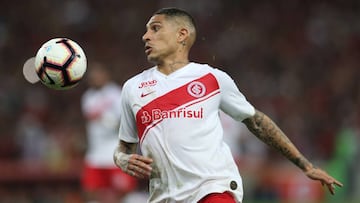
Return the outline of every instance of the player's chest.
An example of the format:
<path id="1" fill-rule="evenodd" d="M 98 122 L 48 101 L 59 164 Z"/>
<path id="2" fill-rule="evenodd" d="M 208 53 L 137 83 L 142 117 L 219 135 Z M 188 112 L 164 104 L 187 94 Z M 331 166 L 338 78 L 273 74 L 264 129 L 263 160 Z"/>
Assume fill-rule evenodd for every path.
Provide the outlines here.
<path id="1" fill-rule="evenodd" d="M 132 106 L 134 108 L 135 112 L 141 108 L 159 108 L 174 109 L 178 107 L 189 105 L 197 102 L 204 101 L 213 94 L 220 91 L 218 83 L 214 76 L 210 74 L 206 74 L 198 77 L 190 77 L 162 79 L 150 78 L 139 82 L 137 85 L 136 91 L 132 92 L 133 95 Z"/>

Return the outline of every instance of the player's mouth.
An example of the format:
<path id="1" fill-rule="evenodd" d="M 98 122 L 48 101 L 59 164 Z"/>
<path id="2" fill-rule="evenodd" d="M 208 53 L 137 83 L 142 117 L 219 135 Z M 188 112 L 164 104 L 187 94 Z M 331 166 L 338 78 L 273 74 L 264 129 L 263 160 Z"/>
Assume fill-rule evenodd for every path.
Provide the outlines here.
<path id="1" fill-rule="evenodd" d="M 145 54 L 148 55 L 151 53 L 152 49 L 152 47 L 148 45 L 145 45 Z"/>

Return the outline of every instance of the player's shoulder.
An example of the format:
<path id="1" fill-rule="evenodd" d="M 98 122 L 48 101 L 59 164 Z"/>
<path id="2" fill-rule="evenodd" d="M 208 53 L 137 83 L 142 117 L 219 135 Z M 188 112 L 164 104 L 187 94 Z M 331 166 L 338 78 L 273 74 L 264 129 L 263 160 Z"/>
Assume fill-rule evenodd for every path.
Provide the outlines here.
<path id="1" fill-rule="evenodd" d="M 225 71 L 218 67 L 213 66 L 208 64 L 202 63 L 194 63 L 193 61 L 192 65 L 198 67 L 197 70 L 210 73 L 212 74 L 217 78 L 222 78 L 228 76 L 228 75 Z"/>
<path id="2" fill-rule="evenodd" d="M 208 64 L 204 63 L 194 62 L 192 62 L 191 61 L 190 66 L 192 66 L 199 70 L 206 71 L 210 71 L 214 69 L 215 69 L 215 68 Z"/>

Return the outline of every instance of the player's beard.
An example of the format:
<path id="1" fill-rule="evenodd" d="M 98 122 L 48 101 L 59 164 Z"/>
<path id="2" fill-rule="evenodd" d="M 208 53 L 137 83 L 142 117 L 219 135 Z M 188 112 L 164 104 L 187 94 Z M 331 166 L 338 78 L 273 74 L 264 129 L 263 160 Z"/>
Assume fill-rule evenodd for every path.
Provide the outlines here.
<path id="1" fill-rule="evenodd" d="M 159 56 L 155 56 L 150 54 L 147 56 L 147 60 L 151 63 L 157 65 L 161 63 L 160 57 Z"/>
<path id="2" fill-rule="evenodd" d="M 151 52 L 147 55 L 147 59 L 149 62 L 154 64 L 157 65 L 163 64 L 165 60 L 172 56 L 174 53 L 174 51 L 168 47 L 165 49 L 157 49 L 153 48 L 152 52 Z"/>

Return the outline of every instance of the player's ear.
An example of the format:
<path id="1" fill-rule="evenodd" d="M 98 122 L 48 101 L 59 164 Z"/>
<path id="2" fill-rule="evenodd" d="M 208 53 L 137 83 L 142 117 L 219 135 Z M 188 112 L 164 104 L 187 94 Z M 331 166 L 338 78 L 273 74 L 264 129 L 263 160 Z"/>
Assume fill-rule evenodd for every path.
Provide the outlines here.
<path id="1" fill-rule="evenodd" d="M 185 28 L 180 28 L 178 32 L 178 42 L 184 45 L 185 45 L 187 40 L 189 37 L 189 30 Z"/>

